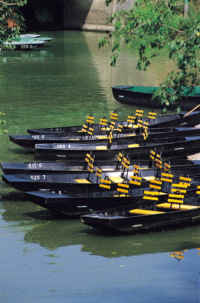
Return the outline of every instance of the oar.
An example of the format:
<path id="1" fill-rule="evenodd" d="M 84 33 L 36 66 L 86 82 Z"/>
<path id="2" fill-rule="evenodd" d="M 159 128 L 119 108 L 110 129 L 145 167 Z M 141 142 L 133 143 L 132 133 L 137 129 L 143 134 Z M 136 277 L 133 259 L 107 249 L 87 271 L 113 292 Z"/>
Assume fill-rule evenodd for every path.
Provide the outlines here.
<path id="1" fill-rule="evenodd" d="M 189 111 L 183 116 L 184 118 L 190 115 L 193 111 L 197 110 L 200 106 L 200 104 L 196 106 L 191 110 Z"/>

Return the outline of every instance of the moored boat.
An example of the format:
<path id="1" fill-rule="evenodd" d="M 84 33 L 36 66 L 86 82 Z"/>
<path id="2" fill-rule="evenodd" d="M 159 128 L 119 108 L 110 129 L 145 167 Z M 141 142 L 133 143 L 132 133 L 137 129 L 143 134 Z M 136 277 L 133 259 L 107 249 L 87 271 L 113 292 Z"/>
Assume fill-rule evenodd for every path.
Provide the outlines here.
<path id="1" fill-rule="evenodd" d="M 127 142 L 132 143 L 144 142 L 145 140 L 153 142 L 165 142 L 173 141 L 174 138 L 180 141 L 181 137 L 190 136 L 200 135 L 200 128 L 190 127 L 178 127 L 176 128 L 161 128 L 153 130 L 148 131 L 148 129 L 146 133 L 142 129 L 137 131 L 133 130 L 125 133 L 113 132 L 112 137 L 112 141 L 118 142 L 118 144 Z M 14 143 L 24 148 L 30 149 L 34 149 L 35 144 L 64 143 L 87 143 L 91 144 L 101 142 L 108 142 L 109 138 L 109 134 L 86 136 L 74 135 L 70 136 L 48 135 L 42 134 L 44 135 L 9 135 L 9 139 Z"/>
<path id="2" fill-rule="evenodd" d="M 133 172 L 123 173 L 122 170 L 112 172 L 101 172 L 101 176 L 97 177 L 96 173 L 91 173 L 89 172 L 80 174 L 79 172 L 75 173 L 73 172 L 69 173 L 39 174 L 7 174 L 9 175 L 3 174 L 2 177 L 3 181 L 9 185 L 19 190 L 26 191 L 38 190 L 43 189 L 49 189 L 57 191 L 61 190 L 67 192 L 88 192 L 93 190 L 97 190 L 101 191 L 100 181 L 106 179 L 110 186 L 108 187 L 115 188 L 117 183 L 124 182 L 133 176 Z M 146 187 L 146 180 L 153 178 L 157 175 L 157 170 L 153 169 L 146 169 L 141 171 L 140 175 L 144 182 L 143 182 Z"/>
<path id="3" fill-rule="evenodd" d="M 183 203 L 183 198 L 190 199 L 193 194 L 197 202 L 198 200 L 197 195 L 200 195 L 199 188 L 200 188 L 199 183 L 192 179 L 192 178 L 181 176 L 174 178 L 172 174 L 162 173 L 160 178 L 148 178 L 148 182 L 140 182 L 141 177 L 135 176 L 126 183 L 118 180 L 119 183 L 115 184 L 115 186 L 111 186 L 111 183 L 109 179 L 101 180 L 99 186 L 103 190 L 96 190 L 85 192 L 78 192 L 78 190 L 74 193 L 69 193 L 61 191 L 54 192 L 47 190 L 33 191 L 24 193 L 34 202 L 39 205 L 57 213 L 68 215 L 74 213 L 74 215 L 80 215 L 84 213 L 90 213 L 101 210 L 105 213 L 108 209 L 113 212 L 114 209 L 116 216 L 116 209 L 127 213 L 127 210 L 135 208 L 147 208 L 158 207 L 158 203 L 160 208 L 166 207 L 166 200 L 168 204 L 174 202 L 179 203 Z"/>
<path id="4" fill-rule="evenodd" d="M 41 161 L 19 162 L 1 162 L 0 167 L 4 174 L 8 174 L 29 173 L 27 174 L 35 173 L 39 174 L 62 173 L 69 173 L 73 172 L 82 173 L 87 173 L 88 169 L 85 161 L 64 161 Z M 200 160 L 175 159 L 170 161 L 170 163 L 172 170 L 177 170 L 175 169 L 181 170 L 187 172 L 196 171 L 200 170 Z M 120 167 L 118 161 L 109 161 L 95 161 L 95 165 L 97 165 L 97 167 L 101 167 L 102 171 L 106 172 L 109 171 L 115 171 Z M 151 167 L 151 161 L 147 160 L 146 161 L 139 160 L 135 164 L 139 165 L 141 169 L 146 169 Z M 133 169 L 133 165 L 130 165 L 129 169 L 131 170 Z"/>
<path id="5" fill-rule="evenodd" d="M 31 49 L 38 48 L 43 46 L 53 39 L 54 38 L 48 37 L 43 37 L 38 34 L 21 34 L 20 36 L 15 39 L 11 41 L 6 41 L 2 44 L 6 47 L 11 47 L 15 49 L 20 49 L 24 50 L 27 49 Z"/>
<path id="6" fill-rule="evenodd" d="M 161 108 L 163 107 L 159 100 L 155 99 L 152 98 L 153 94 L 157 91 L 159 87 L 145 86 L 131 86 L 119 85 L 117 86 L 113 86 L 112 89 L 113 95 L 114 97 L 118 102 L 132 105 L 137 106 L 152 108 Z M 191 109 L 198 105 L 199 105 L 200 90 L 200 86 L 196 86 L 191 89 L 192 88 L 185 88 L 182 99 L 180 103 L 182 109 L 187 110 Z"/>
<path id="7" fill-rule="evenodd" d="M 200 111 L 194 111 L 187 115 L 187 113 L 183 112 L 179 114 L 171 114 L 161 115 L 159 116 L 155 119 L 149 119 L 144 117 L 143 120 L 149 122 L 149 128 L 161 128 L 166 127 L 187 126 L 194 126 L 198 124 L 199 124 L 200 118 Z M 27 129 L 27 132 L 31 134 L 54 134 L 67 135 L 71 135 L 74 133 L 80 132 L 82 128 L 82 124 L 77 126 L 73 126 L 53 127 L 44 128 L 32 129 Z M 120 121 L 119 124 L 123 123 L 125 125 L 129 126 L 129 122 L 128 124 L 127 121 Z M 94 128 L 99 130 L 99 124 L 93 124 Z M 117 121 L 116 125 L 119 125 Z"/>
<path id="8" fill-rule="evenodd" d="M 60 159 L 83 159 L 85 154 L 89 152 L 93 153 L 96 159 L 100 160 L 106 159 L 108 160 L 113 159 L 118 152 L 122 152 L 127 155 L 128 155 L 131 160 L 141 159 L 148 159 L 149 155 L 149 151 L 153 149 L 157 149 L 162 152 L 162 156 L 166 157 L 190 154 L 194 153 L 199 150 L 200 144 L 200 136 L 196 136 L 192 137 L 183 137 L 181 141 L 174 139 L 174 142 L 154 143 L 149 143 L 148 141 L 142 144 L 138 143 L 122 144 L 118 144 L 114 141 L 111 145 L 102 143 L 90 144 L 61 143 L 43 144 L 35 144 L 35 154 L 37 158 L 42 158 L 49 159 L 47 158 Z"/>
<path id="9" fill-rule="evenodd" d="M 106 210 L 99 212 L 83 215 L 81 218 L 81 222 L 93 228 L 98 230 L 119 232 L 128 233 L 135 233 L 139 231 L 146 231 L 159 230 L 163 228 L 176 227 L 181 225 L 184 226 L 187 224 L 191 224 L 196 223 L 200 221 L 200 204 L 199 202 L 188 204 L 184 204 L 172 206 L 168 203 L 163 203 L 152 204 L 152 206 L 150 207 L 144 204 L 139 206 L 139 208 L 135 205 L 131 208 L 123 210 L 110 210 L 112 211 Z"/>
<path id="10" fill-rule="evenodd" d="M 76 193 L 96 191 L 101 191 L 106 189 L 111 190 L 118 190 L 118 186 L 123 188 L 118 191 L 127 192 L 138 187 L 146 187 L 153 182 L 161 182 L 160 188 L 161 186 L 165 192 L 169 187 L 168 183 L 178 179 L 184 175 L 187 178 L 195 178 L 192 183 L 191 191 L 200 178 L 199 169 L 196 175 L 194 169 L 190 172 L 188 168 L 186 170 L 180 169 L 181 170 L 176 169 L 169 172 L 164 171 L 164 164 L 161 164 L 163 169 L 157 168 L 152 168 L 140 169 L 136 164 L 132 171 L 125 170 L 121 169 L 109 172 L 103 171 L 97 167 L 94 168 L 93 163 L 91 168 L 89 164 L 87 173 L 81 172 L 62 173 L 42 174 L 3 174 L 2 177 L 3 181 L 14 188 L 22 191 L 43 190 L 45 189 L 57 191 L 63 191 L 69 193 Z M 160 181 L 156 179 L 165 175 L 170 176 Z"/>
<path id="11" fill-rule="evenodd" d="M 141 206 L 141 198 L 143 194 L 143 189 L 136 189 L 131 192 L 129 196 L 125 195 L 121 195 L 115 191 L 102 191 L 83 193 L 69 193 L 46 191 L 33 191 L 25 193 L 30 200 L 34 203 L 51 211 L 57 214 L 69 216 L 79 216 L 83 214 L 87 214 L 98 210 L 111 209 L 113 208 L 118 209 L 129 208 L 133 205 Z M 160 202 L 164 201 L 164 195 L 160 195 L 159 200 Z"/>

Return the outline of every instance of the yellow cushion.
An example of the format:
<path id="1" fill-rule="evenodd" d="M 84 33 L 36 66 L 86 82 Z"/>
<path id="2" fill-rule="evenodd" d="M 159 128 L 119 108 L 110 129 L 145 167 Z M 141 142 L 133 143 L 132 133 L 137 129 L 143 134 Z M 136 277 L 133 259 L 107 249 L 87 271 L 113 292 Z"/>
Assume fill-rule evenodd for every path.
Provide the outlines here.
<path id="1" fill-rule="evenodd" d="M 154 177 L 156 176 L 147 176 L 145 177 L 142 178 L 148 181 L 157 179 Z"/>
<path id="2" fill-rule="evenodd" d="M 129 124 L 128 127 L 129 128 L 138 128 L 138 125 L 133 124 Z"/>
<path id="3" fill-rule="evenodd" d="M 100 140 L 105 140 L 103 139 L 107 140 L 108 138 L 108 136 L 104 135 L 100 135 L 95 137 Z"/>
<path id="4" fill-rule="evenodd" d="M 126 194 L 122 194 L 118 193 L 120 194 L 114 194 L 113 197 L 129 197 L 131 196 Z"/>
<path id="5" fill-rule="evenodd" d="M 109 131 L 111 129 L 108 127 L 102 127 L 101 130 L 104 131 Z"/>
<path id="6" fill-rule="evenodd" d="M 130 133 L 131 134 L 126 134 L 126 137 L 131 137 L 136 136 L 136 134 Z"/>
<path id="7" fill-rule="evenodd" d="M 157 207 L 162 208 L 175 209 L 186 210 L 190 210 L 199 208 L 199 206 L 196 206 L 184 204 L 167 203 L 167 202 L 165 203 L 161 203 L 156 205 Z"/>
<path id="8" fill-rule="evenodd" d="M 124 181 L 124 179 L 119 176 L 113 176 L 109 177 L 110 180 L 115 183 L 120 183 Z"/>
<path id="9" fill-rule="evenodd" d="M 129 143 L 128 148 L 137 148 L 141 145 L 137 144 L 130 144 Z"/>
<path id="10" fill-rule="evenodd" d="M 96 150 L 107 150 L 107 146 L 96 146 Z"/>
<path id="11" fill-rule="evenodd" d="M 135 214 L 148 215 L 152 215 L 165 213 L 161 211 L 148 210 L 146 209 L 133 209 L 129 211 L 131 214 Z"/>
<path id="12" fill-rule="evenodd" d="M 78 183 L 89 184 L 91 183 L 89 180 L 85 179 L 75 179 L 74 181 Z"/>

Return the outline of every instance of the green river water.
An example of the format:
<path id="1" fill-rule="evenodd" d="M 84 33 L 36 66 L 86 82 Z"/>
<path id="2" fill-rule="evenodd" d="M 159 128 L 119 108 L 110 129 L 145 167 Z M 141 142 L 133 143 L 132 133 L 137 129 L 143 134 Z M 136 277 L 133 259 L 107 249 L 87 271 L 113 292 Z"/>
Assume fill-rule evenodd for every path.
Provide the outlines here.
<path id="1" fill-rule="evenodd" d="M 0 302 L 5 303 L 64 303 L 161 303 L 200 303 L 200 270 L 199 266 L 200 256 L 200 226 L 189 227 L 182 229 L 151 233 L 125 236 L 105 236 L 93 232 L 77 220 L 53 218 L 46 210 L 27 201 L 20 200 L 14 190 L 9 188 L 1 180 L 0 218 Z M 82 124 L 87 114 L 92 112 L 98 119 L 116 108 L 122 118 L 135 109 L 118 103 L 112 98 L 111 86 L 119 84 L 158 85 L 171 65 L 162 57 L 154 63 L 148 72 L 139 72 L 135 70 L 136 61 L 133 51 L 123 49 L 117 68 L 110 68 L 109 63 L 110 49 L 99 50 L 96 43 L 102 34 L 87 32 L 50 32 L 44 34 L 56 38 L 44 49 L 33 51 L 11 51 L 3 52 L 0 57 L 0 111 L 6 113 L 8 134 L 25 134 L 27 128 L 33 128 Z M 24 161 L 33 159 L 33 155 L 16 146 L 8 140 L 8 135 L 1 136 L 0 161 Z M 10 190 L 14 195 L 8 197 Z"/>

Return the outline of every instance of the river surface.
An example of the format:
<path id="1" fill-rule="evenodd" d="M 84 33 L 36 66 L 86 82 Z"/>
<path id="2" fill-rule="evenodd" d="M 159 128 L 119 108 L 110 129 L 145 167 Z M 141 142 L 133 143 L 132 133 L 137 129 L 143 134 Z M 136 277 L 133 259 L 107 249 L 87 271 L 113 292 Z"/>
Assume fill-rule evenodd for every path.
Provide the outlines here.
<path id="1" fill-rule="evenodd" d="M 5 303 L 64 303 L 123 303 L 200 303 L 200 226 L 189 227 L 175 230 L 125 236 L 107 236 L 98 234 L 81 224 L 78 219 L 56 219 L 44 209 L 26 200 L 22 200 L 16 192 L 1 182 L 0 219 L 0 302 Z M 111 86 L 119 84 L 158 85 L 171 66 L 162 56 L 156 60 L 148 72 L 139 72 L 135 70 L 136 60 L 134 51 L 124 49 L 121 54 L 119 63 L 115 69 L 109 66 L 110 48 L 99 50 L 97 45 L 98 39 L 103 35 L 98 33 L 69 31 L 43 33 L 54 38 L 48 47 L 33 51 L 7 51 L 2 53 L 0 57 L 0 111 L 6 113 L 8 134 L 25 134 L 27 128 L 33 128 L 82 124 L 89 112 L 97 118 L 108 116 L 110 111 L 117 109 L 122 119 L 135 109 L 118 103 L 112 97 Z M 24 151 L 10 142 L 7 135 L 1 135 L 0 161 L 24 161 L 33 159 L 33 154 Z"/>

